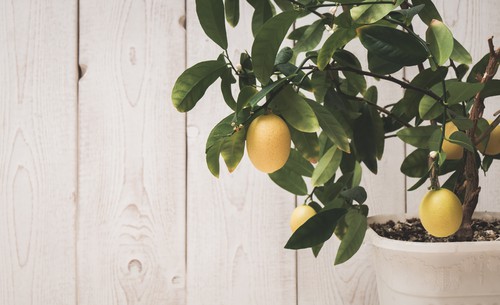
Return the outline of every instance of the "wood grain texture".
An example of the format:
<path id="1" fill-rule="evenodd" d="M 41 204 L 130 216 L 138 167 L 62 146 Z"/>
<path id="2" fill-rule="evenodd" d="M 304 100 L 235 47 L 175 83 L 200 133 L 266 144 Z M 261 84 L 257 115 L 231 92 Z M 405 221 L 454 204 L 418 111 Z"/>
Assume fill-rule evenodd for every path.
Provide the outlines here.
<path id="1" fill-rule="evenodd" d="M 79 304 L 185 304 L 185 116 L 176 112 L 168 98 L 175 79 L 183 71 L 185 58 L 185 32 L 181 21 L 184 14 L 184 4 L 180 1 L 94 1 L 80 1 L 80 65 L 84 73 L 79 85 L 79 211 L 78 234 L 78 276 Z"/>
<path id="2" fill-rule="evenodd" d="M 212 127 L 231 112 L 222 99 L 216 84 L 188 115 L 188 149 L 187 264 L 188 275 L 187 288 L 187 304 L 228 305 L 236 304 L 247 305 L 296 304 L 295 252 L 283 248 L 290 234 L 288 218 L 295 205 L 294 197 L 276 186 L 265 174 L 259 172 L 251 166 L 246 156 L 233 174 L 228 174 L 222 162 L 221 178 L 217 180 L 209 172 L 205 163 L 205 142 Z M 208 39 L 201 29 L 197 20 L 194 1 L 190 0 L 187 4 L 188 56 L 188 67 L 202 60 L 214 59 L 223 51 Z M 251 37 L 251 11 L 245 1 L 240 1 L 242 8 L 240 24 L 236 30 L 229 30 L 229 53 L 233 61 L 239 62 L 239 53 L 250 49 Z"/>
<path id="3" fill-rule="evenodd" d="M 495 41 L 497 49 L 500 45 L 500 25 L 498 1 L 492 0 L 471 0 L 451 1 L 439 0 L 435 2 L 438 9 L 442 14 L 443 21 L 452 31 L 457 39 L 466 49 L 470 50 L 474 63 L 480 60 L 488 51 L 487 39 L 492 36 L 496 37 Z M 499 211 L 500 207 L 498 182 L 500 178 L 500 162 L 493 163 L 486 177 L 480 173 L 480 184 L 482 188 L 479 198 L 479 202 L 477 210 Z M 417 212 L 421 199 L 427 190 L 425 186 L 424 186 L 413 192 L 408 192 L 407 201 L 409 212 Z M 500 97 L 486 99 L 486 103 L 485 118 L 492 118 L 493 113 L 500 109 Z M 408 185 L 410 186 L 417 181 L 416 179 L 408 178 Z M 425 29 L 421 25 L 417 28 L 421 33 L 425 33 Z M 442 178 L 442 183 L 446 180 Z"/>
<path id="4" fill-rule="evenodd" d="M 76 304 L 75 273 L 75 250 L 76 158 L 77 56 L 77 1 L 60 1 L 52 3 L 26 0 L 16 1 L 0 0 L 0 230 L 0 304 L 18 305 L 37 304 L 50 304 L 65 305 Z"/>

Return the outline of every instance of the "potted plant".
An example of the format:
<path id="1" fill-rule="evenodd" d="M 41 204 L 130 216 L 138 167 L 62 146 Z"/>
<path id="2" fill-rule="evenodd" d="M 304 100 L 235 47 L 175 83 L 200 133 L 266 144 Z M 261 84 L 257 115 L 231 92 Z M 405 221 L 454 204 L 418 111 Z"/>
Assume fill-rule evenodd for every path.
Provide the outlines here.
<path id="1" fill-rule="evenodd" d="M 221 79 L 221 92 L 229 113 L 212 130 L 206 143 L 206 161 L 212 175 L 219 176 L 221 156 L 230 172 L 235 169 L 246 151 L 255 168 L 268 174 L 275 183 L 293 194 L 306 196 L 305 203 L 294 211 L 291 218 L 292 234 L 285 247 L 292 249 L 311 248 L 316 256 L 325 242 L 334 235 L 341 241 L 334 264 L 343 263 L 354 255 L 363 242 L 368 226 L 367 194 L 361 185 L 362 165 L 375 174 L 379 160 L 383 157 L 385 139 L 395 137 L 416 148 L 405 159 L 400 168 L 404 175 L 421 178 L 410 190 L 428 186 L 429 191 L 422 200 L 419 212 L 420 222 L 407 222 L 404 215 L 372 217 L 370 223 L 403 222 L 399 227 L 423 226 L 427 231 L 424 238 L 445 237 L 464 242 L 423 243 L 389 240 L 369 231 L 375 247 L 376 266 L 381 304 L 445 304 L 439 299 L 445 297 L 447 304 L 461 304 L 467 299 L 492 304 L 500 299 L 500 294 L 483 282 L 498 280 L 500 268 L 500 243 L 490 242 L 481 243 L 467 242 L 473 239 L 472 221 L 480 190 L 479 171 L 487 171 L 494 160 L 500 159 L 500 116 L 483 119 L 484 99 L 500 94 L 500 80 L 493 79 L 499 66 L 500 50 L 495 50 L 492 38 L 485 45 L 490 51 L 469 70 L 472 60 L 468 51 L 455 39 L 430 0 L 361 1 L 357 0 L 246 0 L 255 10 L 252 26 L 254 37 L 252 49 L 241 54 L 239 63 L 233 63 L 227 53 L 226 22 L 235 27 L 239 21 L 239 0 L 195 0 L 198 18 L 204 31 L 223 50 L 218 58 L 195 64 L 180 75 L 173 89 L 172 100 L 178 110 L 184 112 L 191 110 L 215 81 Z M 367 87 L 367 77 L 395 83 L 404 88 L 404 94 L 388 107 L 377 105 L 377 86 Z M 368 67 L 363 68 L 358 58 L 346 49 L 353 40 L 359 40 L 367 52 Z M 403 67 L 418 67 L 419 73 L 410 81 L 391 76 Z M 427 27 L 421 38 L 414 30 L 413 22 L 419 17 Z M 292 30 L 294 22 L 307 15 L 309 23 Z M 411 264 L 414 277 L 394 278 L 390 275 L 402 276 Z M 295 43 L 293 48 L 281 46 L 286 39 Z M 482 219 L 494 218 L 499 215 L 478 214 Z M 447 175 L 446 182 L 440 185 L 439 176 Z M 304 178 L 313 186 L 310 193 Z M 482 286 L 472 292 L 472 286 Z M 475 274 L 482 278 L 471 278 Z"/>

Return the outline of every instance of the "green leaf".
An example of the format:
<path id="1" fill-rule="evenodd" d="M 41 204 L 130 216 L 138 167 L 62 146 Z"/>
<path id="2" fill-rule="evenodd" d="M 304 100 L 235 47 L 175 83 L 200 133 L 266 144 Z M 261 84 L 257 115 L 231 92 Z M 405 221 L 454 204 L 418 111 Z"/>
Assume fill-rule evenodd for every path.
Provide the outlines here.
<path id="1" fill-rule="evenodd" d="M 257 89 L 251 86 L 246 86 L 241 89 L 241 90 L 238 96 L 237 101 L 236 113 L 239 113 L 242 109 L 248 105 L 249 105 L 250 100 L 258 93 Z"/>
<path id="2" fill-rule="evenodd" d="M 211 86 L 227 68 L 226 63 L 222 61 L 204 61 L 206 62 L 201 62 L 187 69 L 180 75 L 175 84 L 172 91 L 172 101 L 177 110 L 181 112 L 186 112 L 192 109 L 203 96 L 210 85 Z"/>
<path id="3" fill-rule="evenodd" d="M 308 104 L 292 87 L 287 85 L 278 94 L 269 107 L 276 113 L 282 115 L 286 122 L 296 129 L 303 132 L 316 132 L 319 128 L 318 120 L 314 112 Z"/>
<path id="4" fill-rule="evenodd" d="M 410 25 L 414 16 L 421 12 L 425 5 L 416 5 L 412 7 L 407 9 L 397 10 L 390 13 L 391 18 L 392 17 L 398 14 L 402 16 L 403 17 L 402 19 L 398 18 L 399 19 L 407 25 Z"/>
<path id="5" fill-rule="evenodd" d="M 425 149 L 417 149 L 408 155 L 404 160 L 402 164 L 400 169 L 403 174 L 410 177 L 419 178 L 427 174 L 428 170 L 428 166 L 429 150 Z"/>
<path id="6" fill-rule="evenodd" d="M 394 73 L 402 69 L 403 66 L 399 64 L 389 61 L 386 60 L 376 55 L 371 52 L 368 52 L 368 57 L 367 55 L 368 63 L 368 67 L 370 71 L 375 73 L 380 74 L 386 75 Z"/>
<path id="7" fill-rule="evenodd" d="M 353 20 L 354 21 L 359 24 L 369 24 L 374 23 L 378 21 L 384 17 L 403 2 L 402 0 L 398 0 L 395 5 L 390 3 L 384 4 L 371 4 L 361 5 L 351 8 L 350 13 Z"/>
<path id="8" fill-rule="evenodd" d="M 294 47 L 294 51 L 298 53 L 308 51 L 314 49 L 320 42 L 322 38 L 325 27 L 324 29 L 325 20 L 319 19 L 307 27 L 304 33 L 297 41 Z"/>
<path id="9" fill-rule="evenodd" d="M 471 83 L 475 83 L 480 81 L 476 77 L 482 78 L 484 74 L 490 57 L 490 53 L 487 53 L 481 60 L 474 65 L 467 79 L 467 82 Z"/>
<path id="10" fill-rule="evenodd" d="M 359 203 L 359 204 L 363 204 L 366 200 L 367 198 L 367 194 L 364 188 L 360 186 L 356 186 L 349 189 L 341 192 L 340 195 L 345 198 L 351 200 L 353 200 Z"/>
<path id="11" fill-rule="evenodd" d="M 288 249 L 302 249 L 316 246 L 328 240 L 333 234 L 338 221 L 346 213 L 346 209 L 328 209 L 318 213 L 309 219 L 293 233 L 285 246 Z"/>
<path id="12" fill-rule="evenodd" d="M 487 82 L 481 92 L 481 97 L 484 98 L 500 95 L 500 80 L 496 80 L 492 79 Z"/>
<path id="13" fill-rule="evenodd" d="M 354 135 L 352 144 L 354 144 L 355 150 L 357 153 L 358 161 L 362 161 L 367 166 L 369 170 L 376 174 L 378 170 L 377 161 L 382 156 L 384 147 L 384 124 L 377 111 L 371 106 L 365 104 L 360 107 L 361 116 L 354 122 Z"/>
<path id="14" fill-rule="evenodd" d="M 335 265 L 341 264 L 348 260 L 358 251 L 362 244 L 367 228 L 367 221 L 366 217 L 359 212 L 355 210 L 351 210 L 345 215 L 344 219 L 347 226 L 347 230 L 342 240 L 336 255 L 335 261 Z"/>
<path id="15" fill-rule="evenodd" d="M 319 253 L 321 250 L 324 244 L 325 243 L 321 243 L 321 244 L 314 246 L 312 248 L 313 255 L 316 257 L 318 257 Z"/>
<path id="16" fill-rule="evenodd" d="M 223 0 L 196 0 L 196 10 L 198 18 L 203 29 L 207 36 L 211 39 L 223 49 L 227 49 L 228 45 L 225 25 L 224 10 Z"/>
<path id="17" fill-rule="evenodd" d="M 317 62 L 318 68 L 323 71 L 332 58 L 335 51 L 346 45 L 347 43 L 356 37 L 356 31 L 352 29 L 339 28 L 326 40 L 319 52 Z"/>
<path id="18" fill-rule="evenodd" d="M 420 178 L 414 185 L 410 187 L 407 191 L 413 191 L 417 189 L 425 183 L 429 178 L 429 171 L 428 173 Z"/>
<path id="19" fill-rule="evenodd" d="M 312 174 L 314 170 L 314 168 L 312 164 L 304 158 L 300 152 L 294 149 L 290 150 L 290 155 L 285 165 L 283 166 L 288 168 L 292 171 L 302 176 L 308 177 L 312 177 Z"/>
<path id="20" fill-rule="evenodd" d="M 297 28 L 290 33 L 287 37 L 287 39 L 294 40 L 298 40 L 303 36 L 305 32 L 309 27 L 309 25 L 305 25 Z"/>
<path id="21" fill-rule="evenodd" d="M 456 131 L 450 136 L 448 140 L 453 143 L 459 145 L 472 152 L 476 151 L 475 150 L 474 146 L 471 141 L 464 132 L 460 131 Z"/>
<path id="22" fill-rule="evenodd" d="M 210 172 L 217 178 L 219 177 L 220 169 L 220 165 L 219 160 L 221 148 L 223 141 L 219 140 L 211 146 L 210 147 L 206 152 L 206 162 Z"/>
<path id="23" fill-rule="evenodd" d="M 296 195 L 307 195 L 308 193 L 306 184 L 302 176 L 291 170 L 291 168 L 285 166 L 273 173 L 269 174 L 271 180 L 284 189 Z"/>
<path id="24" fill-rule="evenodd" d="M 276 59 L 274 64 L 277 65 L 288 63 L 292 58 L 294 54 L 294 51 L 289 47 L 283 47 L 285 48 L 281 49 L 277 55 Z"/>
<path id="25" fill-rule="evenodd" d="M 257 78 L 263 85 L 267 85 L 270 77 L 273 73 L 274 69 L 274 63 L 280 46 L 288 30 L 298 16 L 298 11 L 287 11 L 273 17 L 264 24 L 256 35 L 252 48 L 252 55 L 254 68 L 254 72 Z"/>
<path id="26" fill-rule="evenodd" d="M 463 64 L 470 65 L 472 62 L 472 58 L 469 52 L 455 39 L 454 38 L 453 50 L 450 57 L 453 61 Z"/>
<path id="27" fill-rule="evenodd" d="M 229 137 L 225 138 L 221 147 L 221 155 L 225 162 L 230 173 L 234 171 L 241 160 L 244 154 L 245 142 L 246 134 L 246 130 L 243 128 L 233 134 Z"/>
<path id="28" fill-rule="evenodd" d="M 370 52 L 388 61 L 394 62 L 401 65 L 408 66 L 416 65 L 426 60 L 428 56 L 426 48 L 420 43 L 418 39 L 411 35 L 402 31 L 388 27 L 376 25 L 372 25 L 368 26 L 364 26 L 357 29 L 357 32 L 363 46 Z"/>
<path id="29" fill-rule="evenodd" d="M 328 71 L 315 71 L 312 75 L 311 80 L 311 84 L 315 98 L 318 103 L 323 103 L 325 98 L 325 96 L 328 90 L 332 85 L 330 81 L 328 81 L 327 76 Z"/>
<path id="30" fill-rule="evenodd" d="M 326 134 L 338 148 L 344 151 L 349 153 L 350 151 L 349 139 L 344 129 L 340 123 L 336 118 L 330 111 L 320 104 L 312 100 L 306 99 L 306 100 L 309 105 L 313 110 L 318 120 L 320 126 Z"/>
<path id="31" fill-rule="evenodd" d="M 336 146 L 332 146 L 321 158 L 318 163 L 312 175 L 311 182 L 313 186 L 318 186 L 322 185 L 332 178 L 339 166 L 342 158 L 342 151 L 338 150 Z"/>
<path id="32" fill-rule="evenodd" d="M 226 103 L 233 111 L 236 110 L 236 102 L 233 97 L 231 87 L 232 84 L 236 83 L 236 79 L 234 77 L 230 68 L 228 68 L 222 73 L 221 78 L 221 90 L 224 100 Z"/>
<path id="33" fill-rule="evenodd" d="M 258 33 L 261 28 L 267 21 L 273 17 L 274 13 L 274 8 L 268 0 L 257 0 L 259 1 L 251 0 L 253 1 L 246 0 L 255 8 L 254 13 L 252 17 L 252 32 L 254 36 Z"/>
<path id="34" fill-rule="evenodd" d="M 397 132 L 397 136 L 404 142 L 418 148 L 428 149 L 429 140 L 434 131 L 440 127 L 434 126 L 425 126 L 413 127 L 405 128 Z"/>
<path id="35" fill-rule="evenodd" d="M 449 105 L 453 105 L 458 104 L 463 101 L 467 101 L 473 97 L 484 88 L 484 84 L 478 83 L 468 83 L 462 82 L 455 80 L 447 80 L 446 83 L 446 90 L 448 91 L 449 95 L 447 102 Z M 442 93 L 442 88 L 441 91 Z"/>
<path id="36" fill-rule="evenodd" d="M 431 151 L 439 151 L 441 147 L 441 140 L 443 135 L 442 130 L 442 128 L 438 129 L 436 129 L 432 134 L 429 139 L 428 150 Z M 418 175 L 418 177 L 421 177 L 421 175 Z"/>
<path id="37" fill-rule="evenodd" d="M 428 120 L 434 119 L 442 114 L 444 110 L 444 106 L 439 102 L 432 97 L 428 96 L 429 95 L 424 95 L 419 105 L 419 114 L 421 119 Z M 430 89 L 439 96 L 443 95 L 442 84 L 437 84 Z"/>
<path id="38" fill-rule="evenodd" d="M 428 89 L 444 80 L 448 72 L 448 69 L 444 67 L 440 67 L 435 71 L 429 68 L 421 72 L 412 80 L 410 84 L 417 87 L 424 89 Z M 424 96 L 424 94 L 418 91 L 410 89 L 406 89 L 404 95 L 401 107 L 404 109 L 406 114 L 412 118 L 418 114 L 419 104 L 421 100 Z"/>
<path id="39" fill-rule="evenodd" d="M 354 72 L 343 71 L 344 76 L 346 77 L 346 81 L 341 84 L 342 91 L 350 95 L 354 96 L 360 93 L 364 94 L 367 88 L 367 84 L 364 76 Z M 355 55 L 345 50 L 340 50 L 336 51 L 333 57 L 336 62 L 341 66 L 350 67 L 360 70 L 362 69 L 359 61 Z"/>
<path id="40" fill-rule="evenodd" d="M 234 27 L 238 24 L 240 16 L 239 7 L 239 0 L 225 0 L 225 9 L 226 19 L 230 26 Z"/>
<path id="41" fill-rule="evenodd" d="M 412 1 L 414 5 L 425 5 L 423 9 L 419 12 L 419 16 L 425 24 L 429 25 L 432 21 L 434 19 L 441 21 L 442 21 L 442 19 L 438 11 L 432 1 L 433 0 L 414 0 Z"/>
<path id="42" fill-rule="evenodd" d="M 319 158 L 319 142 L 318 137 L 316 133 L 304 133 L 297 130 L 290 126 L 289 127 L 290 131 L 292 140 L 296 148 L 302 153 L 303 157 L 312 162 L 316 163 Z"/>
<path id="43" fill-rule="evenodd" d="M 474 124 L 473 121 L 468 118 L 464 117 L 456 117 L 452 120 L 455 125 L 456 125 L 458 129 L 463 130 L 467 130 L 472 128 Z"/>
<path id="44" fill-rule="evenodd" d="M 437 63 L 437 65 L 442 66 L 449 58 L 454 48 L 454 41 L 453 36 L 451 32 L 445 24 L 438 20 L 435 19 L 431 21 L 426 32 L 426 40 L 429 45 L 430 51 Z"/>
<path id="45" fill-rule="evenodd" d="M 264 87 L 248 101 L 248 104 L 252 107 L 256 106 L 259 101 L 261 100 L 274 90 L 279 88 L 285 84 L 292 78 L 296 76 L 297 75 L 293 74 L 279 80 L 275 82 L 273 82 Z"/>

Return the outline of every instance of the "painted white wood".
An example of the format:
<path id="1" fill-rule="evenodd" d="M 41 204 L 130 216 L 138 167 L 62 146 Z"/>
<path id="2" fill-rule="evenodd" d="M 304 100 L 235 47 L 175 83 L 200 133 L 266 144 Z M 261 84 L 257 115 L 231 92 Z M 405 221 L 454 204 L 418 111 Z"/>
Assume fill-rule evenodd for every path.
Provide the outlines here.
<path id="1" fill-rule="evenodd" d="M 500 21 L 498 17 L 498 1 L 492 0 L 472 0 L 450 1 L 439 0 L 435 2 L 438 9 L 442 14 L 443 20 L 466 49 L 470 50 L 473 58 L 473 65 L 489 52 L 487 39 L 492 36 L 496 37 L 494 41 L 497 48 L 500 47 Z M 479 204 L 477 210 L 499 211 L 500 209 L 498 181 L 500 178 L 500 162 L 493 162 L 493 165 L 485 178 L 480 172 L 480 184 L 482 188 L 479 199 Z M 427 190 L 425 186 L 413 192 L 408 192 L 407 198 L 408 212 L 416 212 L 422 198 Z M 500 109 L 499 105 L 500 97 L 486 99 L 486 104 L 485 117 L 493 118 L 493 113 Z M 408 186 L 411 186 L 417 179 L 408 178 Z M 424 37 L 425 35 L 425 30 L 420 25 L 419 29 Z"/>
<path id="2" fill-rule="evenodd" d="M 79 84 L 79 218 L 77 234 L 79 304 L 185 304 L 185 127 L 185 117 L 174 109 L 169 98 L 174 81 L 184 68 L 185 52 L 185 32 L 181 22 L 185 5 L 179 1 L 93 1 L 80 1 L 80 54 L 79 63 L 83 70 L 83 76 Z"/>
<path id="3" fill-rule="evenodd" d="M 265 174 L 257 171 L 250 163 L 246 156 L 236 170 L 230 176 L 221 159 L 221 176 L 218 180 L 210 174 L 205 163 L 205 143 L 212 126 L 232 112 L 224 103 L 217 83 L 188 115 L 188 173 L 187 236 L 187 304 L 194 305 L 205 304 L 240 305 L 261 304 L 296 304 L 296 270 L 295 252 L 282 248 L 291 234 L 287 223 L 295 204 L 295 197 L 278 188 Z M 188 66 L 204 60 L 214 59 L 223 51 L 206 37 L 198 23 L 194 4 L 191 0 L 187 2 L 188 58 Z M 250 27 L 251 21 L 251 9 L 245 1 L 240 1 L 242 8 L 240 24 L 236 29 L 229 29 L 229 53 L 232 60 L 238 62 L 240 53 L 246 49 L 250 52 L 252 39 Z"/>
<path id="4" fill-rule="evenodd" d="M 52 304 L 65 305 L 76 304 L 75 273 L 75 242 L 76 178 L 77 68 L 77 1 L 17 1 L 0 0 L 0 246 L 0 304 L 18 305 L 33 304 Z"/>

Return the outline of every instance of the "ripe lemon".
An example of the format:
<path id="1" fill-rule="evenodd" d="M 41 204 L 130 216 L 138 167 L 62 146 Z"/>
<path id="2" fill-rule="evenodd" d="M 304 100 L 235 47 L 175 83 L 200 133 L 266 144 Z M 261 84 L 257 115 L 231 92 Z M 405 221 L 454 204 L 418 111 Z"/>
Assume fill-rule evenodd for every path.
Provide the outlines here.
<path id="1" fill-rule="evenodd" d="M 316 211 L 311 207 L 307 205 L 303 205 L 296 207 L 291 216 L 290 222 L 290 226 L 293 233 L 294 232 L 303 224 L 310 218 L 316 214 Z"/>
<path id="2" fill-rule="evenodd" d="M 283 167 L 289 157 L 291 144 L 291 136 L 287 125 L 280 117 L 274 114 L 266 114 L 260 116 L 253 120 L 248 129 L 246 139 L 248 156 L 255 167 L 259 170 L 266 173 L 271 173 L 276 171 Z"/>
<path id="3" fill-rule="evenodd" d="M 446 159 L 449 160 L 457 160 L 462 158 L 464 152 L 463 147 L 457 144 L 452 143 L 445 139 L 443 142 L 442 149 L 446 154 Z M 458 131 L 458 129 L 454 123 L 452 122 L 448 122 L 445 126 L 445 137 L 448 138 L 456 131 Z"/>
<path id="4" fill-rule="evenodd" d="M 419 214 L 422 224 L 428 233 L 436 237 L 446 237 L 455 233 L 461 226 L 463 213 L 461 203 L 458 197 L 452 192 L 446 189 L 443 188 L 429 191 L 424 197 L 419 207 Z"/>
<path id="5" fill-rule="evenodd" d="M 486 147 L 486 150 L 484 150 L 484 145 L 480 144 L 477 147 L 483 154 L 493 156 L 500 154 L 500 125 L 497 125 L 490 134 L 489 140 Z M 488 121 L 490 125 L 493 122 L 489 121 Z"/>

